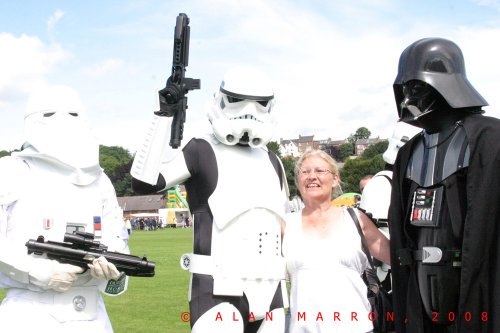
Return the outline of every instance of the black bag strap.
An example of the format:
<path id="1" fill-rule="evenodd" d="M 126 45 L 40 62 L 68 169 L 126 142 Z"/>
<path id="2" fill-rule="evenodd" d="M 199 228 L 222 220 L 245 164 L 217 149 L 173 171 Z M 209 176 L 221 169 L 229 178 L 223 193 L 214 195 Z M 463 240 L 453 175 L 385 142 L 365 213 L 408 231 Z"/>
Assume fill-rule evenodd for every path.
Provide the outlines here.
<path id="1" fill-rule="evenodd" d="M 361 239 L 362 249 L 366 256 L 372 269 L 374 269 L 374 266 L 371 254 L 370 254 L 366 240 L 361 228 L 360 223 L 354 210 L 352 207 L 347 207 L 347 210 L 351 216 L 351 217 L 354 222 L 359 234 Z"/>
<path id="2" fill-rule="evenodd" d="M 387 179 L 389 183 L 393 184 L 392 183 L 392 178 L 389 176 L 385 174 L 378 174 L 373 177 L 383 177 Z"/>

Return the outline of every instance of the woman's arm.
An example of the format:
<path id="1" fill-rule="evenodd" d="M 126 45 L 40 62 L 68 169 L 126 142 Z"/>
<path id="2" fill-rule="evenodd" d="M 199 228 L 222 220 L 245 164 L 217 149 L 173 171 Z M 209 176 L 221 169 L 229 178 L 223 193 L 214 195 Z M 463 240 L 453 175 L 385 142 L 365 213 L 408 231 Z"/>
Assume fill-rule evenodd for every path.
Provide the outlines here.
<path id="1" fill-rule="evenodd" d="M 371 255 L 377 259 L 385 263 L 390 265 L 390 242 L 388 238 L 379 230 L 373 222 L 367 215 L 360 211 L 356 209 L 356 213 L 360 222 L 361 227 L 367 242 L 368 247 Z"/>

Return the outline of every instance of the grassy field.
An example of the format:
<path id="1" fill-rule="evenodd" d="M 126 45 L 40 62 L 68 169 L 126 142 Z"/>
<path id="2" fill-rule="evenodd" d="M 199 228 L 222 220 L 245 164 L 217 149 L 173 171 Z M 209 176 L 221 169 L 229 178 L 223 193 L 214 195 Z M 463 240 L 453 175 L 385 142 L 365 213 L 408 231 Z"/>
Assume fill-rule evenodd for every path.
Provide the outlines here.
<path id="1" fill-rule="evenodd" d="M 105 297 L 106 306 L 114 328 L 115 333 L 185 333 L 190 332 L 188 323 L 183 322 L 181 318 L 182 313 L 189 311 L 187 300 L 189 273 L 181 269 L 179 263 L 180 256 L 184 253 L 191 252 L 192 246 L 192 229 L 166 229 L 155 231 L 136 231 L 132 234 L 129 245 L 132 254 L 139 256 L 146 255 L 148 259 L 156 263 L 156 277 L 148 278 L 130 277 L 127 292 L 117 297 Z M 0 288 L 0 301 L 5 296 L 4 292 Z"/>

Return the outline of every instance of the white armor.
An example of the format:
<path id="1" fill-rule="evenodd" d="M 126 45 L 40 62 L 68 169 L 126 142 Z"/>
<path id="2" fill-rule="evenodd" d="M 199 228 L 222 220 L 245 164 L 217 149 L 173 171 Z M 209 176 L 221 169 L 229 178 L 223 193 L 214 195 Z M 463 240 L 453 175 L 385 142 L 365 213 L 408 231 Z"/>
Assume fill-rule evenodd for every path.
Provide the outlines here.
<path id="1" fill-rule="evenodd" d="M 276 171 L 270 168 L 264 169 L 258 167 L 269 157 L 264 149 L 250 149 L 238 146 L 232 147 L 218 143 L 212 145 L 217 158 L 219 170 L 218 186 L 208 201 L 213 214 L 212 249 L 209 266 L 198 266 L 198 260 L 208 260 L 194 256 L 191 272 L 214 275 L 214 294 L 242 296 L 244 291 L 249 300 L 251 309 L 257 318 L 266 313 L 265 305 L 269 306 L 270 298 L 259 299 L 261 295 L 273 296 L 271 292 L 264 293 L 260 288 L 267 288 L 274 291 L 280 281 L 285 278 L 285 263 L 281 253 L 281 225 L 287 204 L 283 193 L 267 185 L 276 181 Z M 258 169 L 259 177 L 240 177 L 235 174 L 248 174 Z M 230 193 L 240 193 L 238 200 L 227 199 Z M 241 165 L 245 165 L 245 169 L 241 170 Z M 239 182 L 233 182 L 236 177 Z"/>
<path id="2" fill-rule="evenodd" d="M 6 297 L 0 308 L 0 320 L 3 329 L 21 331 L 35 331 L 41 327 L 52 332 L 113 332 L 99 290 L 104 291 L 109 281 L 91 278 L 90 270 L 75 276 L 75 280 L 66 292 L 57 292 L 44 282 L 47 277 L 42 274 L 50 274 L 48 267 L 59 267 L 56 262 L 34 254 L 28 255 L 25 243 L 42 235 L 48 240 L 62 242 L 65 233 L 77 230 L 95 233 L 96 239 L 107 245 L 110 251 L 129 253 L 126 244 L 119 238 L 123 225 L 121 213 L 112 184 L 91 155 L 85 154 L 77 158 L 76 153 L 64 155 L 64 151 L 60 149 L 61 156 L 51 145 L 44 146 L 48 139 L 27 134 L 27 140 L 22 151 L 0 159 L 0 287 L 6 289 Z M 54 87 L 39 92 L 56 102 L 53 108 L 40 108 L 38 113 L 28 107 L 27 128 L 50 126 L 55 123 L 48 124 L 53 120 L 59 125 L 66 116 L 57 105 L 64 105 L 56 97 L 65 98 L 53 93 L 70 90 Z M 123 279 L 122 292 L 126 289 L 127 279 Z M 54 113 L 50 116 L 43 117 L 45 112 Z M 55 140 L 57 133 L 52 133 Z M 36 100 L 36 96 L 29 101 Z"/>
<path id="3" fill-rule="evenodd" d="M 388 139 L 389 142 L 387 150 L 383 154 L 383 158 L 386 163 L 393 165 L 396 159 L 397 154 L 400 148 L 408 141 L 418 133 L 422 131 L 422 129 L 418 127 L 402 122 L 397 122 L 394 127 L 392 137 Z"/>
<path id="4" fill-rule="evenodd" d="M 240 143 L 247 144 L 253 148 L 260 147 L 264 147 L 271 140 L 277 121 L 276 113 L 272 111 L 275 102 L 273 90 L 266 75 L 255 69 L 251 68 L 236 68 L 227 72 L 208 112 L 208 118 L 212 125 L 215 135 L 219 141 L 227 145 L 234 145 Z"/>
<path id="5" fill-rule="evenodd" d="M 186 144 L 182 154 L 170 154 L 171 148 L 164 143 L 170 132 L 170 118 L 155 117 L 144 144 L 136 156 L 131 173 L 134 178 L 155 186 L 160 174 L 166 188 L 189 181 L 194 177 L 200 182 L 190 185 L 204 187 L 198 192 L 204 192 L 213 185 L 213 191 L 200 205 L 208 205 L 211 219 L 202 221 L 194 219 L 194 236 L 203 238 L 210 244 L 208 254 L 186 254 L 181 259 L 181 265 L 192 273 L 192 279 L 199 275 L 213 276 L 213 289 L 203 291 L 218 296 L 246 297 L 250 311 L 255 320 L 263 319 L 268 313 L 276 291 L 280 289 L 284 302 L 288 302 L 284 283 L 285 273 L 285 263 L 281 253 L 281 236 L 288 203 L 288 190 L 282 164 L 277 171 L 265 146 L 271 139 L 276 120 L 272 107 L 274 103 L 274 94 L 269 85 L 258 72 L 238 69 L 227 73 L 208 113 L 214 133 L 201 139 L 196 138 Z M 192 323 L 192 332 L 225 332 L 238 333 L 244 330 L 240 309 L 228 302 L 222 302 L 206 309 Z M 284 313 L 282 308 L 273 311 L 274 320 L 265 322 L 259 328 L 260 333 L 284 331 Z M 211 236 L 196 234 L 202 222 L 211 227 Z M 192 283 L 188 299 L 192 300 L 194 287 Z M 214 321 L 219 312 L 225 320 Z M 210 169 L 212 172 L 201 172 L 196 168 Z M 174 157 L 164 161 L 166 155 Z M 282 178 L 283 186 L 279 185 Z"/>

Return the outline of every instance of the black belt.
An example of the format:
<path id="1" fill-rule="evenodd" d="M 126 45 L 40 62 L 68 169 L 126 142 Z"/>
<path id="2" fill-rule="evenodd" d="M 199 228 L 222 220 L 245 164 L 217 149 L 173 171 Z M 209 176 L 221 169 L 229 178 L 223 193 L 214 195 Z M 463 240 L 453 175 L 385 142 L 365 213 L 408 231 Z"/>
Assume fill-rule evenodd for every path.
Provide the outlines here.
<path id="1" fill-rule="evenodd" d="M 389 226 L 389 224 L 387 219 L 375 219 L 376 224 L 378 228 L 384 227 L 388 228 Z"/>
<path id="2" fill-rule="evenodd" d="M 398 258 L 401 265 L 409 265 L 416 261 L 420 261 L 424 264 L 431 264 L 442 265 L 451 263 L 455 267 L 461 267 L 461 250 L 443 250 L 437 247 L 422 247 L 422 250 L 414 250 L 407 248 L 398 250 Z"/>

